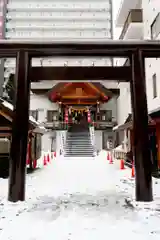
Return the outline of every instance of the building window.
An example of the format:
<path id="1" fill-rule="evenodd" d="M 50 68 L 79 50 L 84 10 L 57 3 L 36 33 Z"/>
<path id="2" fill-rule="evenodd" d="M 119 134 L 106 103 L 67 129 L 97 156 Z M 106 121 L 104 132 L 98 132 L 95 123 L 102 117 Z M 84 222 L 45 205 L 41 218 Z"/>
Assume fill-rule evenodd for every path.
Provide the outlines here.
<path id="1" fill-rule="evenodd" d="M 157 96 L 157 77 L 155 73 L 152 77 L 153 85 L 153 98 L 156 98 Z"/>
<path id="2" fill-rule="evenodd" d="M 104 115 L 102 115 L 102 121 L 105 121 L 106 120 L 106 116 Z"/>
<path id="3" fill-rule="evenodd" d="M 112 110 L 102 110 L 100 111 L 101 119 L 99 120 L 103 121 L 110 122 L 112 121 Z"/>
<path id="4" fill-rule="evenodd" d="M 160 32 L 160 13 L 158 13 L 158 14 L 154 20 L 151 26 L 151 39 L 156 39 L 158 36 Z"/>
<path id="5" fill-rule="evenodd" d="M 49 122 L 58 121 L 58 111 L 48 110 L 47 113 L 47 121 Z"/>
<path id="6" fill-rule="evenodd" d="M 107 121 L 111 122 L 112 120 L 112 110 L 107 110 L 106 113 L 106 121 Z"/>

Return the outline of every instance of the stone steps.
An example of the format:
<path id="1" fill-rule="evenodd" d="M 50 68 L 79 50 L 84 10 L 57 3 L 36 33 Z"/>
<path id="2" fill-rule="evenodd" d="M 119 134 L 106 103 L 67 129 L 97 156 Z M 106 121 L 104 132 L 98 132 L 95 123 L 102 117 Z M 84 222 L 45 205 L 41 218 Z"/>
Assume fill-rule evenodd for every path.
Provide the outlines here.
<path id="1" fill-rule="evenodd" d="M 72 132 L 72 127 L 71 127 L 69 132 L 67 133 L 67 137 L 65 147 L 65 152 L 64 156 L 65 158 L 72 157 L 81 157 L 86 158 L 84 157 L 89 157 L 93 158 L 94 156 L 94 149 L 91 143 L 89 131 L 88 131 L 86 127 L 86 131 L 80 131 L 80 126 L 73 126 L 74 132 Z"/>

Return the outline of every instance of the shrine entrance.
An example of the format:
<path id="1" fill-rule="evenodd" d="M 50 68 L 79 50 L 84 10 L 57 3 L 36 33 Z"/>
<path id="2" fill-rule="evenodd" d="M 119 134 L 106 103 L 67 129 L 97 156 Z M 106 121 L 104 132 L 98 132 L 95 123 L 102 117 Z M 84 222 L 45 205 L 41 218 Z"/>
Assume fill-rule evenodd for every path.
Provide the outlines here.
<path id="1" fill-rule="evenodd" d="M 133 124 L 134 146 L 133 151 L 136 174 L 136 201 L 153 201 L 152 191 L 151 162 L 151 157 L 149 153 L 148 124 L 148 118 L 147 103 L 145 81 L 145 68 L 144 59 L 147 57 L 160 57 L 160 45 L 158 41 L 142 41 L 138 42 L 126 41 L 118 41 L 94 42 L 53 42 L 15 41 L 5 40 L 0 42 L 0 53 L 2 58 L 7 57 L 17 57 L 16 76 L 16 87 L 15 106 L 12 130 L 12 139 L 10 157 L 10 168 L 9 191 L 8 199 L 13 202 L 20 201 L 24 201 L 25 197 L 26 154 L 27 145 L 29 110 L 30 82 L 33 81 L 48 80 L 71 81 L 75 80 L 83 82 L 89 79 L 105 81 L 115 80 L 121 82 L 130 82 L 131 90 L 131 98 L 133 114 Z M 85 66 L 51 67 L 35 67 L 31 66 L 31 58 L 47 57 L 67 57 L 71 58 L 78 57 L 120 57 L 129 59 L 130 64 L 126 66 L 93 66 L 89 67 Z"/>
<path id="2" fill-rule="evenodd" d="M 61 82 L 52 87 L 47 94 L 48 97 L 51 102 L 57 103 L 58 107 L 58 113 L 57 119 L 62 122 L 67 123 L 77 123 L 84 122 L 89 123 L 93 122 L 96 123 L 100 115 L 101 117 L 100 106 L 109 101 L 113 97 L 118 96 L 119 92 L 114 89 L 108 89 L 101 84 L 103 83 L 97 82 L 83 82 L 80 81 L 76 82 Z M 112 116 L 104 119 L 108 122 L 112 120 Z M 38 93 L 38 90 L 35 91 Z"/>
<path id="3" fill-rule="evenodd" d="M 81 122 L 86 123 L 88 122 L 88 111 L 87 107 L 82 108 L 81 106 L 77 107 L 70 107 L 69 110 L 69 122 L 77 124 L 80 124 Z"/>

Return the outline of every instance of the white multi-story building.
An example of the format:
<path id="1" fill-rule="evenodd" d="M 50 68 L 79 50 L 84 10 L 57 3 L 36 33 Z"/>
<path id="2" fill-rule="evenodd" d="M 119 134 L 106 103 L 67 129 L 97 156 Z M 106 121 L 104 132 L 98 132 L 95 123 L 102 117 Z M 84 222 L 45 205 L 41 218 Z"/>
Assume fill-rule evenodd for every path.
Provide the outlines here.
<path id="1" fill-rule="evenodd" d="M 19 39 L 50 40 L 71 40 L 75 41 L 84 40 L 91 39 L 89 40 L 104 39 L 112 39 L 112 0 L 102 0 L 97 2 L 96 0 L 78 1 L 74 1 L 70 0 L 69 2 L 65 0 L 61 1 L 54 1 L 49 0 L 45 1 L 39 0 L 31 0 L 26 2 L 22 2 L 19 0 L 9 0 L 7 6 L 6 24 L 6 28 L 5 39 Z M 53 61 L 52 59 L 36 59 L 33 61 L 33 65 L 51 65 L 56 63 L 58 65 L 66 65 L 66 60 Z M 5 75 L 6 79 L 10 73 L 14 71 L 15 67 L 15 59 L 8 59 L 5 64 L 6 70 Z M 111 65 L 111 60 L 108 58 L 107 65 Z M 92 66 L 93 62 L 91 59 L 90 63 Z M 67 64 L 72 64 L 68 60 Z M 81 62 L 77 63 L 77 64 L 81 65 Z"/>
<path id="2" fill-rule="evenodd" d="M 134 1 L 122 0 L 117 17 L 116 22 L 116 26 L 123 28 L 119 39 L 142 40 L 140 39 L 151 40 L 155 40 L 160 39 L 160 0 L 136 0 Z M 149 135 L 150 149 L 152 158 L 152 162 L 155 167 L 158 164 L 160 167 L 160 89 L 158 88 L 160 79 L 160 72 L 159 67 L 160 63 L 160 59 L 153 59 L 149 58 L 145 60 L 146 84 L 146 88 L 148 108 L 149 120 L 153 119 L 155 123 L 154 127 L 149 127 Z M 122 130 L 119 134 L 122 142 L 124 143 L 126 140 L 127 146 L 128 142 L 127 142 L 131 137 L 127 134 L 132 132 L 131 127 L 126 127 L 130 125 L 124 124 L 127 118 L 131 113 L 131 103 L 130 88 L 129 84 L 120 84 L 120 96 L 118 100 L 118 122 L 119 126 L 117 129 Z M 126 60 L 118 60 L 116 64 L 124 65 L 122 64 L 127 64 Z"/>
<path id="3" fill-rule="evenodd" d="M 119 38 L 121 40 L 142 40 L 144 37 L 143 15 L 142 4 L 142 0 L 129 1 L 127 0 L 121 0 L 120 6 L 117 14 L 115 23 L 117 28 L 121 29 L 120 35 Z M 118 126 L 120 126 L 124 125 L 126 121 L 132 113 L 131 102 L 130 87 L 130 83 L 119 83 L 120 95 L 117 101 L 117 118 Z M 124 150 L 128 152 L 131 150 L 130 147 L 130 131 L 128 136 L 128 130 L 122 128 L 122 129 L 123 130 L 118 130 L 119 142 L 119 144 L 123 146 Z M 127 65 L 129 63 L 128 59 L 121 59 L 123 58 L 116 60 L 116 65 L 123 66 L 123 65 Z"/>
<path id="4" fill-rule="evenodd" d="M 52 1 L 48 0 L 44 2 L 36 0 L 32 1 L 22 2 L 18 0 L 10 0 L 8 3 L 7 23 L 6 26 L 7 29 L 6 38 L 27 39 L 53 39 L 73 39 L 82 38 L 86 39 L 91 38 L 111 38 L 111 16 L 111 4 L 109 0 L 102 0 L 98 2 L 94 0 L 84 1 L 69 1 L 69 2 L 65 0 L 61 1 Z"/>
<path id="5" fill-rule="evenodd" d="M 127 0 L 122 0 L 120 6 L 117 16 L 116 21 L 116 27 L 117 27 L 121 28 L 121 33 L 119 37 L 119 39 L 124 40 L 142 40 L 143 38 L 143 15 L 142 4 L 142 0 L 129 1 Z M 128 83 L 121 83 L 119 84 L 120 92 L 120 96 L 118 99 L 118 107 L 117 105 L 118 113 L 118 123 L 119 125 L 124 124 L 124 123 L 128 116 L 131 112 L 131 107 L 130 88 L 130 84 Z M 127 59 L 118 59 L 116 62 L 117 65 L 122 65 L 120 66 L 127 64 Z"/>
<path id="6" fill-rule="evenodd" d="M 112 0 L 68 0 L 70 1 L 65 0 L 55 1 L 49 0 L 45 1 L 39 0 L 30 0 L 26 2 L 23 2 L 19 0 L 9 0 L 7 4 L 7 10 L 5 28 L 5 39 L 11 39 L 24 40 L 28 39 L 39 40 L 45 40 L 86 41 L 84 40 L 96 41 L 112 39 Z M 70 65 L 74 66 L 89 65 L 107 66 L 112 65 L 112 59 L 108 58 L 82 59 L 69 59 L 59 58 L 55 59 L 51 58 L 42 58 L 40 59 L 33 59 L 32 64 L 34 66 L 63 66 Z M 58 110 L 58 105 L 50 101 L 47 96 L 43 94 L 41 95 L 31 94 L 31 100 L 30 107 L 32 111 L 38 110 L 38 119 L 43 122 L 46 122 L 48 110 Z M 50 90 L 53 86 L 57 84 L 57 81 L 47 81 L 45 80 L 38 83 L 32 83 L 31 88 L 32 91 L 36 89 Z M 15 59 L 6 59 L 5 64 L 5 81 L 6 83 L 10 74 L 15 72 Z M 116 99 L 114 99 L 102 107 L 105 108 L 113 109 L 114 120 L 116 117 Z M 117 87 L 117 83 L 113 82 L 109 83 L 104 83 L 105 86 L 113 89 Z M 45 140 L 43 141 L 45 150 L 50 143 L 50 138 L 44 136 Z"/>
<path id="7" fill-rule="evenodd" d="M 160 4 L 159 0 L 150 0 L 148 1 L 144 0 L 140 0 L 132 1 L 122 0 L 118 13 L 116 21 L 116 26 L 122 28 L 121 36 L 118 38 L 126 40 L 129 39 L 136 39 L 155 40 L 160 39 Z M 146 59 L 146 83 L 147 93 L 148 109 L 149 113 L 154 111 L 160 107 L 160 90 L 158 87 L 160 76 L 160 69 L 159 71 L 160 59 Z M 130 94 L 130 88 L 129 84 L 120 83 L 120 90 L 123 85 L 119 99 L 119 105 L 118 110 L 119 108 L 118 120 L 119 124 L 123 124 L 128 114 L 131 113 Z M 125 60 L 118 60 L 116 64 L 123 65 Z M 129 102 L 124 109 L 124 102 Z"/>
<path id="8" fill-rule="evenodd" d="M 146 81 L 147 93 L 148 107 L 148 111 L 151 112 L 157 111 L 160 107 L 160 90 L 158 86 L 159 86 L 160 80 L 160 67 L 159 69 L 160 63 L 160 59 L 158 58 L 156 59 L 146 59 Z M 144 39 L 149 40 L 156 40 L 160 39 L 160 2 L 157 0 L 147 1 L 143 0 L 142 2 L 144 26 Z"/>

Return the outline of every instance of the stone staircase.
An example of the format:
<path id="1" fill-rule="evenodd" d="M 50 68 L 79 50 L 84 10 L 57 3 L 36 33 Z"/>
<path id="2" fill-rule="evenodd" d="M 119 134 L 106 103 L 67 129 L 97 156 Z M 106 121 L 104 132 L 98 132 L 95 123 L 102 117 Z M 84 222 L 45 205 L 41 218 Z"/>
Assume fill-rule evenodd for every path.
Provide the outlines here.
<path id="1" fill-rule="evenodd" d="M 68 130 L 66 142 L 64 150 L 64 157 L 94 157 L 94 148 L 91 142 L 89 130 L 88 124 L 73 124 Z"/>

